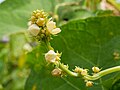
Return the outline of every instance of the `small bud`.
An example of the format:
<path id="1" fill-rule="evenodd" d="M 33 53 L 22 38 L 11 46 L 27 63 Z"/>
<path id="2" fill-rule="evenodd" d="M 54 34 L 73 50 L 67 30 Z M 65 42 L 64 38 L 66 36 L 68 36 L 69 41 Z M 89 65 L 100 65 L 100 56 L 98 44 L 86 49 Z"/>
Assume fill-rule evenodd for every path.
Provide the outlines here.
<path id="1" fill-rule="evenodd" d="M 114 52 L 113 55 L 118 57 L 119 56 L 120 56 L 118 52 Z"/>
<path id="2" fill-rule="evenodd" d="M 120 58 L 120 57 L 116 56 L 115 55 L 114 60 L 119 60 Z"/>
<path id="3" fill-rule="evenodd" d="M 28 31 L 29 31 L 31 35 L 36 36 L 39 34 L 40 30 L 40 28 L 35 24 L 31 24 L 33 25 L 29 26 Z"/>
<path id="4" fill-rule="evenodd" d="M 31 16 L 30 20 L 33 22 L 35 21 L 36 17 L 35 16 Z"/>
<path id="5" fill-rule="evenodd" d="M 87 69 L 83 69 L 81 72 L 81 75 L 84 76 L 88 74 L 88 73 Z"/>
<path id="6" fill-rule="evenodd" d="M 36 15 L 37 19 L 41 14 L 39 13 L 37 13 Z"/>
<path id="7" fill-rule="evenodd" d="M 94 66 L 93 68 L 92 66 L 92 69 L 94 73 L 97 73 L 101 70 L 99 68 Z"/>
<path id="8" fill-rule="evenodd" d="M 114 52 L 113 54 L 114 56 L 114 60 L 119 60 L 120 58 L 120 54 L 118 52 Z"/>
<path id="9" fill-rule="evenodd" d="M 68 65 L 64 65 L 64 66 L 67 70 L 69 67 Z"/>
<path id="10" fill-rule="evenodd" d="M 37 9 L 36 12 L 38 13 L 42 11 L 41 9 L 41 11 Z"/>
<path id="11" fill-rule="evenodd" d="M 51 72 L 53 76 L 60 76 L 62 74 L 62 70 L 58 68 L 55 69 Z"/>
<path id="12" fill-rule="evenodd" d="M 74 70 L 74 72 L 79 73 L 81 73 L 83 70 L 84 69 L 76 66 Z"/>
<path id="13" fill-rule="evenodd" d="M 93 82 L 91 81 L 87 81 L 86 84 L 87 87 L 89 87 L 93 86 Z"/>
<path id="14" fill-rule="evenodd" d="M 45 19 L 43 18 L 39 18 L 36 22 L 39 26 L 43 26 L 45 23 Z"/>
<path id="15" fill-rule="evenodd" d="M 56 60 L 57 54 L 52 50 L 48 51 L 45 55 L 45 58 L 47 62 L 54 63 Z"/>

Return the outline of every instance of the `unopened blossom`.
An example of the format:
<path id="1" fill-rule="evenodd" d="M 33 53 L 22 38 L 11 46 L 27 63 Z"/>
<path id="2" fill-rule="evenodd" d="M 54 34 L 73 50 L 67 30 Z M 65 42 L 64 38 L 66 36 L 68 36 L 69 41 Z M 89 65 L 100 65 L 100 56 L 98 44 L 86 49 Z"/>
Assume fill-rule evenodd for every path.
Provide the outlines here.
<path id="1" fill-rule="evenodd" d="M 91 81 L 87 81 L 86 84 L 87 87 L 89 87 L 93 86 L 93 82 Z"/>
<path id="2" fill-rule="evenodd" d="M 47 62 L 54 63 L 56 61 L 57 55 L 53 50 L 48 51 L 45 55 L 45 58 Z"/>
<path id="3" fill-rule="evenodd" d="M 50 73 L 54 76 L 60 76 L 62 74 L 62 70 L 58 68 L 55 69 Z"/>
<path id="4" fill-rule="evenodd" d="M 35 24 L 33 24 L 29 26 L 28 29 L 29 33 L 34 36 L 37 36 L 39 34 L 40 30 L 40 28 Z"/>
<path id="5" fill-rule="evenodd" d="M 92 66 L 92 69 L 94 73 L 97 73 L 101 70 L 99 68 L 94 66 L 93 68 Z"/>
<path id="6" fill-rule="evenodd" d="M 76 66 L 74 70 L 74 72 L 79 73 L 81 73 L 83 70 L 84 69 Z"/>
<path id="7" fill-rule="evenodd" d="M 45 23 L 45 19 L 43 18 L 39 18 L 36 22 L 39 26 L 43 26 Z"/>
<path id="8" fill-rule="evenodd" d="M 48 23 L 46 25 L 49 32 L 54 35 L 60 33 L 61 31 L 61 29 L 60 28 L 56 28 L 56 23 L 52 21 L 48 21 Z"/>
<path id="9" fill-rule="evenodd" d="M 88 73 L 87 69 L 83 69 L 81 72 L 81 75 L 84 76 L 88 74 Z"/>

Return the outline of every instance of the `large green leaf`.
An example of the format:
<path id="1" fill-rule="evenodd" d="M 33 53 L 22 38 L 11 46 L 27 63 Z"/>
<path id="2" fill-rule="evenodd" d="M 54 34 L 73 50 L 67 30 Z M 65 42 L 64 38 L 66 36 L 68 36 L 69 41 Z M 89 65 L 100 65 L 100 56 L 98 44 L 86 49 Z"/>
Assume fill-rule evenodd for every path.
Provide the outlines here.
<path id="1" fill-rule="evenodd" d="M 113 66 L 120 65 L 120 60 L 114 60 L 113 52 L 120 52 L 120 17 L 114 17 L 110 16 L 112 17 L 100 17 L 90 18 L 82 20 L 78 20 L 72 21 L 66 24 L 61 26 L 62 32 L 57 36 L 59 37 L 54 37 L 53 41 L 52 42 L 52 46 L 58 51 L 63 53 L 62 58 L 62 62 L 69 65 L 71 70 L 71 68 L 74 68 L 74 66 L 79 66 L 84 68 L 88 68 L 90 71 L 91 73 L 91 69 L 93 66 L 97 66 L 103 69 L 109 68 Z M 68 76 L 67 78 L 58 78 L 51 76 L 51 74 L 48 67 L 42 67 L 42 69 L 36 72 L 37 71 L 32 70 L 30 75 L 26 83 L 25 90 L 72 90 L 109 90 L 112 86 L 114 81 L 119 77 L 120 73 L 120 72 L 113 73 L 102 78 L 94 82 L 97 84 L 90 88 L 86 88 L 82 80 L 78 78 L 73 78 Z M 118 90 L 118 87 L 117 89 L 114 90 Z"/>

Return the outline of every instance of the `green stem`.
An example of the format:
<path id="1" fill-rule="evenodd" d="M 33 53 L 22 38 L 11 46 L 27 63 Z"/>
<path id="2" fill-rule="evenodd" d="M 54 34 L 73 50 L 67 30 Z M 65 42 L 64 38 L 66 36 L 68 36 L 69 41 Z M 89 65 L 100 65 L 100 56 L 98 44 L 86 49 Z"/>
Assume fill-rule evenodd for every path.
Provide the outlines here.
<path id="1" fill-rule="evenodd" d="M 111 68 L 98 72 L 100 73 L 97 73 L 92 76 L 89 75 L 83 76 L 83 79 L 90 80 L 96 80 L 100 78 L 101 78 L 101 77 L 114 72 L 120 71 L 120 66 L 116 66 Z M 71 76 L 76 77 L 80 77 L 82 76 L 77 73 L 73 72 L 68 69 L 62 64 L 60 62 L 59 67 L 61 69 L 66 73 Z"/>
<path id="2" fill-rule="evenodd" d="M 49 51 L 50 50 L 54 50 L 51 46 L 49 41 L 46 39 L 45 38 L 45 43 Z"/>
<path id="3" fill-rule="evenodd" d="M 71 71 L 64 66 L 63 64 L 59 63 L 59 68 L 61 69 L 66 73 L 71 76 L 75 77 L 79 77 L 79 74 Z"/>
<path id="4" fill-rule="evenodd" d="M 114 66 L 116 67 L 109 68 L 105 70 L 101 71 L 100 72 L 93 75 L 94 76 L 87 75 L 83 77 L 84 79 L 91 80 L 96 80 L 100 78 L 101 78 L 101 77 L 114 72 L 120 71 L 120 66 Z"/>
<path id="5" fill-rule="evenodd" d="M 80 3 L 81 1 L 77 2 L 73 2 L 61 3 L 55 6 L 54 14 L 57 15 L 58 10 L 60 7 L 67 6 L 76 6 L 80 5 Z"/>

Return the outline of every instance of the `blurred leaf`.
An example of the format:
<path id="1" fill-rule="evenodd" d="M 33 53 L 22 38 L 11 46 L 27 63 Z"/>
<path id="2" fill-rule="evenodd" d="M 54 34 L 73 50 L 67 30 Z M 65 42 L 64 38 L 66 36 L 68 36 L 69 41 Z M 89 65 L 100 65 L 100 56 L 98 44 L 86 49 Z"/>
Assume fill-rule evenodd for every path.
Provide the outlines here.
<path id="1" fill-rule="evenodd" d="M 96 12 L 96 16 L 112 16 L 113 15 L 113 11 L 109 10 L 99 10 Z"/>
<path id="2" fill-rule="evenodd" d="M 7 0 L 1 4 L 0 5 L 0 28 L 1 26 L 0 31 L 0 38 L 4 35 L 8 35 L 14 32 L 23 31 L 23 30 L 27 30 L 27 23 L 31 14 L 32 11 L 38 9 L 43 9 L 47 12 L 51 12 L 52 11 L 53 13 L 55 6 L 56 5 L 63 2 L 80 1 L 78 0 L 59 0 L 61 1 L 53 0 Z"/>
<path id="3" fill-rule="evenodd" d="M 24 33 L 18 33 L 14 34 L 11 34 L 10 37 L 10 46 L 9 44 L 10 48 L 10 52 L 11 56 L 16 57 L 18 57 L 22 55 L 23 53 L 23 47 L 27 42 L 26 38 Z"/>
<path id="4" fill-rule="evenodd" d="M 84 68 L 88 68 L 90 71 L 91 73 L 91 69 L 93 66 L 97 66 L 103 69 L 110 68 L 110 67 L 120 65 L 120 60 L 114 60 L 113 52 L 119 52 L 120 50 L 120 30 L 119 32 L 120 24 L 120 17 L 114 17 L 110 16 L 108 17 L 100 17 L 90 18 L 82 20 L 78 20 L 72 21 L 66 24 L 61 26 L 62 31 L 60 35 L 59 36 L 54 38 L 52 42 L 52 46 L 56 48 L 55 49 L 62 52 L 63 53 L 62 58 L 62 62 L 69 65 L 71 70 L 71 68 L 74 68 L 74 66 L 79 66 Z M 119 73 L 113 73 L 104 77 L 97 81 L 94 82 L 98 84 L 90 88 L 86 88 L 82 80 L 78 78 L 66 77 L 68 78 L 58 78 L 51 76 L 51 73 L 47 67 L 43 67 L 41 66 L 42 69 L 36 72 L 33 70 L 30 75 L 26 83 L 25 89 L 28 90 L 33 90 L 31 89 L 35 88 L 35 90 L 79 90 L 108 90 L 108 88 L 106 89 L 106 87 L 102 85 L 107 79 L 109 83 L 109 80 L 113 78 L 115 78 L 114 79 L 118 77 L 117 74 Z M 108 86 L 112 86 L 111 82 Z"/>

